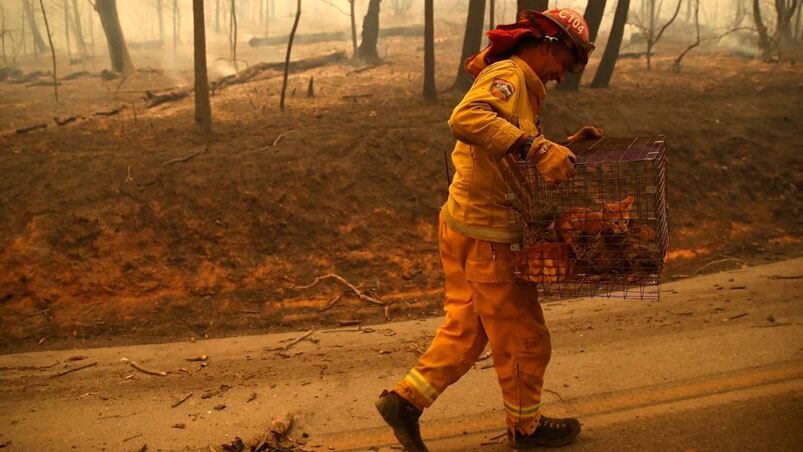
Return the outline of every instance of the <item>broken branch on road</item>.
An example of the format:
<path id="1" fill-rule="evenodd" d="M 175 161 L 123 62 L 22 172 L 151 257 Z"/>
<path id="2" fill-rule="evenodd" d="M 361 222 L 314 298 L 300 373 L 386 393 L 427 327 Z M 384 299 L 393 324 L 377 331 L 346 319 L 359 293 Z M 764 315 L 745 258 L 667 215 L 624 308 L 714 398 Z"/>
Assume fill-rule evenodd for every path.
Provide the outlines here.
<path id="1" fill-rule="evenodd" d="M 289 343 L 279 347 L 267 348 L 266 351 L 285 351 L 307 338 L 316 330 L 312 329 L 303 334 Z"/>
<path id="2" fill-rule="evenodd" d="M 135 369 L 143 373 L 156 376 L 166 376 L 169 374 L 165 371 L 155 370 L 149 369 L 142 366 L 138 363 L 134 361 L 132 361 L 125 357 L 123 357 L 120 361 L 124 363 L 128 363 Z"/>
<path id="3" fill-rule="evenodd" d="M 180 405 L 190 398 L 193 394 L 194 393 L 190 392 L 180 399 L 174 402 L 171 406 L 171 408 L 174 408 Z"/>
<path id="4" fill-rule="evenodd" d="M 52 376 L 52 378 L 60 377 L 67 374 L 84 369 L 91 367 L 97 366 L 98 362 L 93 362 L 88 364 L 63 371 L 57 373 Z"/>

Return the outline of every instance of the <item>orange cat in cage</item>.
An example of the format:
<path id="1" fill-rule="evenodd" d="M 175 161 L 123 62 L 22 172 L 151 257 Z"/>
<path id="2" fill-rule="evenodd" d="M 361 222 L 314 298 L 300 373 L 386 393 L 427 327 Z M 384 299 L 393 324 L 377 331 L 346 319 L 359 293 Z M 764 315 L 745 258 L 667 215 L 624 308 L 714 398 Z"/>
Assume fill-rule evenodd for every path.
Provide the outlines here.
<path id="1" fill-rule="evenodd" d="M 586 239 L 592 238 L 604 232 L 608 232 L 619 235 L 627 232 L 631 209 L 635 198 L 630 195 L 620 201 L 603 204 L 603 209 L 599 211 L 593 211 L 587 208 L 576 207 L 561 215 L 556 223 L 556 227 L 562 240 L 574 250 L 578 258 L 585 258 L 577 247 Z"/>

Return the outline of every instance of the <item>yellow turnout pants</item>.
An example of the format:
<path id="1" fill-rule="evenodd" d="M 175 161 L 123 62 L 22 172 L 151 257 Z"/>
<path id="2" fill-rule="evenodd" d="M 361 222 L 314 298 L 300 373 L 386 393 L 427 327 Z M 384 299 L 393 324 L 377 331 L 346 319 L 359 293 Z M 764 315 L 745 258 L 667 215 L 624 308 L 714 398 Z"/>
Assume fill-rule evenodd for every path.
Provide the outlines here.
<path id="1" fill-rule="evenodd" d="M 533 433 L 540 417 L 540 403 L 544 373 L 551 355 L 551 342 L 534 285 L 530 283 L 514 282 L 510 245 L 466 237 L 448 228 L 441 214 L 439 237 L 440 256 L 445 276 L 445 319 L 428 349 L 420 358 L 417 364 L 393 390 L 421 409 L 429 407 L 442 392 L 470 369 L 489 341 L 491 346 L 493 361 L 501 388 L 508 428 L 526 434 Z"/>

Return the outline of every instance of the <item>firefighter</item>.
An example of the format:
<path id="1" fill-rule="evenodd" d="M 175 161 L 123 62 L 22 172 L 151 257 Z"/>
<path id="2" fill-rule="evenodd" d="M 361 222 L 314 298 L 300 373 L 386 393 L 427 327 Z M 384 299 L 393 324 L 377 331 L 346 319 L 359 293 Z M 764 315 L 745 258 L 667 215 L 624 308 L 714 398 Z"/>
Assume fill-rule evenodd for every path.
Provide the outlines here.
<path id="1" fill-rule="evenodd" d="M 509 444 L 515 449 L 529 449 L 539 446 L 561 446 L 571 443 L 580 432 L 580 423 L 575 418 L 557 419 L 542 415 L 540 408 L 544 373 L 551 356 L 551 342 L 534 284 L 514 280 L 511 245 L 521 239 L 509 223 L 507 191 L 499 168 L 504 159 L 530 159 L 546 182 L 560 183 L 574 176 L 574 155 L 568 148 L 546 139 L 541 132 L 538 119 L 546 93 L 544 85 L 550 81 L 562 82 L 567 72 L 581 73 L 594 47 L 589 40 L 588 26 L 579 12 L 566 8 L 557 8 L 545 12 L 523 11 L 517 23 L 499 26 L 488 32 L 489 46 L 466 61 L 464 67 L 475 79 L 472 87 L 453 111 L 448 123 L 457 142 L 451 156 L 456 172 L 450 187 L 448 199 L 441 210 L 439 224 L 439 251 L 445 277 L 444 308 L 446 315 L 430 346 L 410 372 L 391 390 L 384 391 L 375 405 L 402 445 L 410 451 L 427 451 L 419 431 L 419 418 L 444 390 L 469 370 L 489 342 L 505 409 Z M 585 126 L 567 141 L 602 136 L 602 131 L 592 126 Z"/>

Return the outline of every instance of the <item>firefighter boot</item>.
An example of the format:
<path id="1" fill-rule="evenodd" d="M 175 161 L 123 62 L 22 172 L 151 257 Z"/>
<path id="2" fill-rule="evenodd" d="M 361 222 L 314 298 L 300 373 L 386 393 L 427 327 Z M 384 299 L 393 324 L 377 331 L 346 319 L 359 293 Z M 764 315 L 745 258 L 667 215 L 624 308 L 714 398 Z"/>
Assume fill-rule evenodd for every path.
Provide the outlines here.
<path id="1" fill-rule="evenodd" d="M 530 450 L 539 446 L 552 447 L 558 447 L 567 445 L 573 442 L 581 430 L 580 422 L 574 418 L 549 418 L 542 415 L 536 428 L 532 434 L 528 435 L 517 432 L 508 431 L 508 441 L 510 446 L 515 450 Z"/>
<path id="2" fill-rule="evenodd" d="M 411 403 L 394 392 L 383 391 L 380 397 L 375 404 L 379 412 L 385 421 L 392 427 L 394 435 L 405 449 L 411 452 L 429 452 L 420 436 L 419 421 L 422 411 Z"/>

